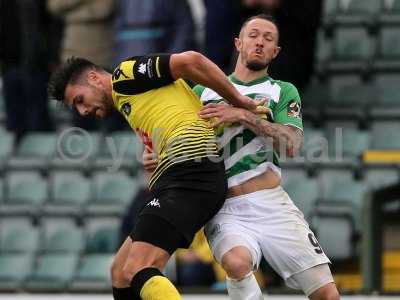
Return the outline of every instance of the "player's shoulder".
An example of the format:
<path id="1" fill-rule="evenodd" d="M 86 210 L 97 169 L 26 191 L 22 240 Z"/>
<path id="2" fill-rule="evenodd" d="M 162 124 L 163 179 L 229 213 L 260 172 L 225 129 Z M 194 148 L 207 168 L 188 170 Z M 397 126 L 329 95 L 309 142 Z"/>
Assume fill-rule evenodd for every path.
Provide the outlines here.
<path id="1" fill-rule="evenodd" d="M 278 84 L 281 88 L 283 90 L 296 90 L 297 92 L 297 89 L 294 84 L 290 83 L 292 82 L 287 82 L 287 81 L 271 79 L 272 83 L 274 83 Z"/>
<path id="2" fill-rule="evenodd" d="M 192 89 L 195 94 L 200 98 L 202 94 L 206 88 L 205 86 L 198 84 L 196 85 L 195 85 Z"/>
<path id="3" fill-rule="evenodd" d="M 135 59 L 130 59 L 120 62 L 120 63 L 114 70 L 112 74 L 112 79 L 114 82 L 122 80 L 130 79 L 134 78 L 134 68 L 136 61 Z"/>

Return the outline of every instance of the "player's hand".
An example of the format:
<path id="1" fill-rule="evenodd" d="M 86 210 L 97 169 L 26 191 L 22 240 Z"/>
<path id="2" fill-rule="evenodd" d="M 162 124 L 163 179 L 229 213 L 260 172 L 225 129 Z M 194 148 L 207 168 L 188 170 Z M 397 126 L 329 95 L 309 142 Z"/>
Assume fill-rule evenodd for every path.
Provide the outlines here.
<path id="1" fill-rule="evenodd" d="M 270 112 L 270 109 L 269 108 L 264 106 L 264 105 L 266 102 L 266 100 L 254 100 L 247 96 L 242 96 L 239 102 L 236 106 L 246 109 L 256 114 L 265 114 L 269 112 Z"/>
<path id="2" fill-rule="evenodd" d="M 242 109 L 238 108 L 225 104 L 208 104 L 202 108 L 199 112 L 199 116 L 204 119 L 213 119 L 210 127 L 217 127 L 223 123 L 235 123 L 240 122 L 243 116 L 243 112 Z"/>
<path id="3" fill-rule="evenodd" d="M 142 156 L 143 164 L 144 169 L 148 172 L 152 173 L 156 168 L 158 164 L 158 160 L 156 154 L 157 153 L 154 153 L 150 147 L 146 146 Z"/>

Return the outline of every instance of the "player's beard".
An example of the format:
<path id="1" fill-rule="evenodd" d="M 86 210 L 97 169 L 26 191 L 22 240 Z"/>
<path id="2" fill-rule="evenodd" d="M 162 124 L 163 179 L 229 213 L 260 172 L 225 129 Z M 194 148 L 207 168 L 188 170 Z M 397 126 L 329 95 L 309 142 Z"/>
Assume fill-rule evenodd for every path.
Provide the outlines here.
<path id="1" fill-rule="evenodd" d="M 269 64 L 268 60 L 263 63 L 264 62 L 254 61 L 247 61 L 246 64 L 246 66 L 249 70 L 254 71 L 260 71 L 267 68 Z"/>

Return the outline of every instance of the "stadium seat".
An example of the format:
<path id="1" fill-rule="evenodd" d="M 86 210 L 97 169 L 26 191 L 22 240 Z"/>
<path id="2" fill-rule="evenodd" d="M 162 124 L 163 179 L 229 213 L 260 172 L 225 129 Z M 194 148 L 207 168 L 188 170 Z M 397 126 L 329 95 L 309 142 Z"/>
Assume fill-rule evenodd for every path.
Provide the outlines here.
<path id="1" fill-rule="evenodd" d="M 52 217 L 54 218 L 42 218 L 41 220 L 43 236 L 43 241 L 41 245 L 41 251 L 45 253 L 74 253 L 78 254 L 83 251 L 85 246 L 83 229 L 79 227 L 75 224 L 74 219 L 68 218 Z"/>
<path id="2" fill-rule="evenodd" d="M 71 291 L 77 292 L 78 291 L 84 292 L 97 291 L 95 292 L 104 291 L 109 291 L 111 287 L 110 269 L 113 257 L 112 254 L 89 254 L 84 256 L 76 274 L 69 289 Z"/>
<path id="3" fill-rule="evenodd" d="M 384 27 L 380 29 L 380 38 L 379 51 L 379 55 L 384 58 L 399 58 L 400 56 L 400 27 L 392 26 Z"/>
<path id="4" fill-rule="evenodd" d="M 2 171 L 9 158 L 9 157 L 12 153 L 14 145 L 15 137 L 13 134 L 2 129 L 0 129 L 0 141 L 1 139 L 0 148 L 0 171 Z"/>
<path id="5" fill-rule="evenodd" d="M 360 24 L 372 25 L 380 11 L 381 7 L 380 0 L 339 0 L 339 9 L 334 20 L 335 24 L 344 25 L 355 25 L 353 24 L 362 25 Z"/>
<path id="6" fill-rule="evenodd" d="M 47 190 L 47 181 L 41 177 L 38 173 L 27 171 L 15 171 L 13 172 L 8 172 L 5 179 L 6 197 L 4 202 L 0 209 L 1 213 L 6 215 L 15 214 L 19 214 L 30 215 L 38 213 L 42 205 L 47 199 L 48 188 Z"/>
<path id="7" fill-rule="evenodd" d="M 320 64 L 326 62 L 331 58 L 332 54 L 332 40 L 331 38 L 327 38 L 325 32 L 322 30 L 318 30 L 317 35 L 317 43 L 316 60 L 318 64 Z"/>
<path id="8" fill-rule="evenodd" d="M 372 149 L 377 150 L 400 150 L 400 141 L 399 137 L 400 127 L 400 123 L 396 121 L 381 121 L 379 122 L 374 122 L 372 126 L 372 139 L 371 143 Z"/>
<path id="9" fill-rule="evenodd" d="M 24 284 L 24 289 L 31 291 L 56 291 L 60 292 L 66 290 L 68 284 L 71 280 L 77 267 L 79 256 L 76 254 L 67 253 L 57 254 L 45 254 L 39 257 L 37 266 Z"/>
<path id="10" fill-rule="evenodd" d="M 370 140 L 370 136 L 369 132 L 364 130 L 360 130 L 356 128 L 346 127 L 332 127 L 328 129 L 330 157 L 338 163 L 342 162 L 351 164 L 355 164 L 357 160 L 361 158 L 362 153 L 369 148 Z"/>
<path id="11" fill-rule="evenodd" d="M 334 33 L 333 52 L 333 57 L 328 67 L 328 71 L 333 72 L 357 72 L 364 71 L 370 58 L 375 54 L 375 41 L 370 37 L 366 28 L 359 26 L 352 27 L 336 28 Z"/>
<path id="12" fill-rule="evenodd" d="M 142 147 L 139 147 L 141 143 L 137 139 L 136 135 L 130 131 L 121 131 L 112 133 L 110 136 L 106 136 L 102 141 L 101 147 L 96 159 L 95 165 L 99 170 L 99 168 L 111 171 L 117 171 L 120 169 L 134 173 L 138 170 L 139 162 L 142 158 Z"/>
<path id="13" fill-rule="evenodd" d="M 15 169 L 34 169 L 41 168 L 45 169 L 48 165 L 50 159 L 54 156 L 56 149 L 56 135 L 51 133 L 30 133 L 23 137 L 18 147 L 15 155 L 9 160 L 8 164 L 8 168 Z"/>
<path id="14" fill-rule="evenodd" d="M 372 189 L 376 189 L 383 188 L 388 186 L 399 182 L 400 178 L 398 170 L 394 168 L 366 168 L 368 169 L 364 170 L 363 177 L 365 181 L 371 188 Z"/>
<path id="15" fill-rule="evenodd" d="M 354 232 L 354 228 L 350 215 L 343 213 L 326 212 L 322 213 L 317 213 L 312 219 L 312 226 L 317 237 L 319 243 L 323 250 L 331 260 L 336 261 L 344 260 L 352 258 L 354 256 L 355 248 L 353 242 Z"/>
<path id="16" fill-rule="evenodd" d="M 25 279 L 30 273 L 33 265 L 33 258 L 32 254 L 26 253 L 0 253 L 0 289 L 2 292 L 7 291 L 16 291 L 20 290 Z"/>
<path id="17" fill-rule="evenodd" d="M 0 233 L 0 253 L 34 253 L 38 250 L 40 242 L 40 232 L 38 228 L 32 226 L 31 221 L 26 218 L 18 217 L 12 218 L 4 217 L 1 222 Z"/>
<path id="18" fill-rule="evenodd" d="M 93 159 L 96 156 L 99 149 L 101 136 L 100 133 L 89 133 L 81 129 L 74 128 L 70 128 L 59 133 L 57 149 L 56 155 L 51 162 L 51 168 L 56 169 L 91 170 Z"/>
<path id="19" fill-rule="evenodd" d="M 352 169 L 342 168 L 336 169 L 332 168 L 324 169 L 319 169 L 318 172 L 318 181 L 320 189 L 320 194 L 321 198 L 325 198 L 332 186 L 336 186 L 341 183 L 344 182 L 352 182 L 353 180 L 353 171 Z"/>
<path id="20" fill-rule="evenodd" d="M 324 187 L 322 197 L 324 200 L 334 202 L 342 202 L 348 204 L 352 209 L 352 216 L 354 220 L 357 230 L 361 229 L 362 223 L 362 219 L 361 221 L 363 202 L 365 197 L 368 191 L 368 187 L 365 182 L 357 181 L 353 179 L 348 177 L 350 175 L 348 173 L 344 173 L 340 174 L 333 171 L 329 171 L 329 173 L 322 174 L 321 180 L 324 181 L 323 186 Z M 338 174 L 335 176 L 334 174 Z"/>
<path id="21" fill-rule="evenodd" d="M 392 118 L 398 119 L 400 116 L 400 96 L 398 93 L 398 89 L 400 82 L 400 77 L 399 73 L 379 73 L 375 75 L 375 85 L 378 92 L 378 95 L 371 109 L 371 114 L 373 118 L 378 119 L 385 119 Z"/>
<path id="22" fill-rule="evenodd" d="M 86 253 L 113 253 L 117 250 L 120 236 L 120 218 L 102 217 L 95 217 L 91 218 L 87 218 L 85 226 L 85 231 L 87 240 L 86 243 Z"/>
<path id="23" fill-rule="evenodd" d="M 315 163 L 322 162 L 328 158 L 328 142 L 325 136 L 325 132 L 322 130 L 311 128 L 306 128 L 304 131 L 304 142 L 301 156 L 308 162 Z"/>
<path id="24" fill-rule="evenodd" d="M 400 23 L 400 1 L 398 0 L 390 0 L 388 1 L 384 1 L 384 8 L 382 12 L 379 17 L 379 20 L 381 24 L 399 25 Z"/>
<path id="25" fill-rule="evenodd" d="M 78 215 L 83 214 L 86 203 L 88 203 L 91 196 L 91 188 L 90 181 L 79 172 L 67 171 L 60 171 L 50 174 L 50 201 L 45 205 L 44 210 L 46 214 L 55 215 L 63 215 L 67 214 Z"/>
<path id="26" fill-rule="evenodd" d="M 319 193 L 318 182 L 314 179 L 302 178 L 304 179 L 297 178 L 295 177 L 291 179 L 290 176 L 284 185 L 284 188 L 287 192 L 297 207 L 301 210 L 307 220 L 310 216 L 314 208 L 316 202 L 320 196 Z"/>
<path id="27" fill-rule="evenodd" d="M 121 215 L 125 209 L 131 202 L 135 194 L 139 187 L 138 179 L 129 176 L 124 173 L 112 173 L 102 172 L 96 174 L 92 177 L 92 181 L 94 193 L 93 199 L 88 203 L 87 212 L 94 215 Z"/>

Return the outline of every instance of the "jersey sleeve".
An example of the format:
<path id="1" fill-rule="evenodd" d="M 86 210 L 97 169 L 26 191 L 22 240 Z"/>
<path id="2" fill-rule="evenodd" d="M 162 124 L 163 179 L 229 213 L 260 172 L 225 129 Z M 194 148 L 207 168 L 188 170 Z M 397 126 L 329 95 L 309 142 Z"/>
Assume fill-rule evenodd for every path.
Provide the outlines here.
<path id="1" fill-rule="evenodd" d="M 282 87 L 280 98 L 278 103 L 273 111 L 274 118 L 274 122 L 285 125 L 291 125 L 300 129 L 303 130 L 301 108 L 301 100 L 298 92 L 295 86 L 289 83 L 285 83 Z"/>
<path id="2" fill-rule="evenodd" d="M 205 88 L 205 87 L 201 85 L 197 85 L 192 88 L 194 89 L 192 89 L 195 94 L 200 98 L 201 98 L 201 96 Z"/>
<path id="3" fill-rule="evenodd" d="M 153 54 L 155 55 L 140 56 L 136 56 L 122 62 L 120 64 L 114 71 L 112 75 L 113 89 L 116 92 L 120 94 L 131 95 L 143 93 L 150 90 L 159 88 L 169 84 L 175 81 L 172 76 L 169 64 L 170 60 L 170 54 Z"/>

